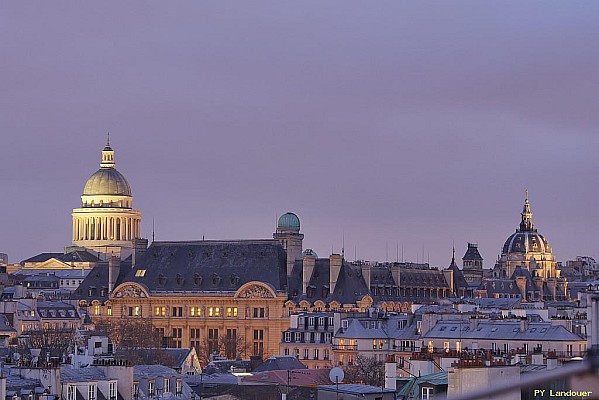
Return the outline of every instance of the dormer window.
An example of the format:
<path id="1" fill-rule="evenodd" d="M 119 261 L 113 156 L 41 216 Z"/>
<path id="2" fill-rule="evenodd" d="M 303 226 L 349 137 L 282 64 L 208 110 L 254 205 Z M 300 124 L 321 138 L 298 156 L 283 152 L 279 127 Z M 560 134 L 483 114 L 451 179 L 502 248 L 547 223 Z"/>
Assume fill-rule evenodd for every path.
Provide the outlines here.
<path id="1" fill-rule="evenodd" d="M 199 286 L 201 285 L 203 280 L 202 276 L 197 273 L 194 273 L 193 278 L 193 282 L 195 286 Z"/>

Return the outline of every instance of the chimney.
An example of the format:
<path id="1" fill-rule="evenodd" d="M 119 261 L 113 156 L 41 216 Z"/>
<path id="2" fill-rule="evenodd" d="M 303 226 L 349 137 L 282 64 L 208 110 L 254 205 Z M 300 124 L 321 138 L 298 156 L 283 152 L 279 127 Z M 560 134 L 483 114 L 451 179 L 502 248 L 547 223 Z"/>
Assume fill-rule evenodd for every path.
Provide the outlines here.
<path id="1" fill-rule="evenodd" d="M 146 239 L 138 238 L 133 240 L 132 266 L 135 267 L 145 252 L 148 246 L 148 240 Z"/>
<path id="2" fill-rule="evenodd" d="M 366 284 L 367 289 L 370 290 L 371 284 L 371 265 L 367 263 L 366 263 L 361 267 L 362 275 Z"/>
<path id="3" fill-rule="evenodd" d="M 520 332 L 524 332 L 528 330 L 528 318 L 526 317 L 522 317 L 520 320 Z"/>
<path id="4" fill-rule="evenodd" d="M 306 254 L 303 258 L 303 265 L 302 274 L 303 276 L 302 293 L 305 294 L 307 293 L 307 288 L 313 273 L 315 266 L 315 256 Z"/>
<path id="5" fill-rule="evenodd" d="M 108 266 L 108 292 L 110 293 L 114 289 L 120 270 L 120 257 L 113 254 L 111 254 L 109 259 Z"/>
<path id="6" fill-rule="evenodd" d="M 400 285 L 400 270 L 399 266 L 395 265 L 392 268 L 392 275 L 396 285 L 399 289 Z"/>
<path id="7" fill-rule="evenodd" d="M 557 356 L 553 355 L 547 357 L 547 370 L 552 370 L 557 368 L 558 366 L 558 361 Z"/>
<path id="8" fill-rule="evenodd" d="M 526 277 L 522 276 L 517 276 L 516 278 L 516 282 L 517 286 L 520 291 L 522 301 L 527 300 L 526 289 L 526 284 L 527 282 Z"/>
<path id="9" fill-rule="evenodd" d="M 444 276 L 452 294 L 456 293 L 456 289 L 454 285 L 454 281 L 453 270 L 445 269 L 443 272 Z"/>
<path id="10" fill-rule="evenodd" d="M 475 316 L 471 316 L 469 322 L 469 327 L 471 332 L 476 330 L 476 329 L 478 325 L 478 318 Z"/>
<path id="11" fill-rule="evenodd" d="M 335 288 L 343 261 L 343 257 L 338 254 L 333 254 L 329 256 L 330 268 L 330 293 L 333 294 L 335 290 Z"/>
<path id="12" fill-rule="evenodd" d="M 547 285 L 551 296 L 554 301 L 556 300 L 557 292 L 557 279 L 555 278 L 548 278 L 547 281 Z"/>

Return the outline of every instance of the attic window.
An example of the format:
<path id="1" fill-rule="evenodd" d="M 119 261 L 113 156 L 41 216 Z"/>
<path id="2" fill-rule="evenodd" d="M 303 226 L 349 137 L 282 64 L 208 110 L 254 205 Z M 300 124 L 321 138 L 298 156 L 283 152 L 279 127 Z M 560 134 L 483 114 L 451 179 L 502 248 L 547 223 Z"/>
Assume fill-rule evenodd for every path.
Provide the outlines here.
<path id="1" fill-rule="evenodd" d="M 455 327 L 451 327 L 450 331 L 456 331 L 457 327 L 453 326 Z"/>
<path id="2" fill-rule="evenodd" d="M 440 328 L 440 331 L 443 331 L 447 328 L 444 326 Z"/>
<path id="3" fill-rule="evenodd" d="M 547 330 L 547 328 L 542 328 L 541 331 L 541 333 L 545 333 Z"/>
<path id="4" fill-rule="evenodd" d="M 238 275 L 234 273 L 232 273 L 230 277 L 230 282 L 232 286 L 236 286 L 239 282 L 240 279 Z"/>
<path id="5" fill-rule="evenodd" d="M 176 277 L 176 283 L 179 285 L 183 285 L 184 283 L 184 279 L 182 275 L 181 274 L 177 274 Z"/>
<path id="6" fill-rule="evenodd" d="M 140 269 L 136 271 L 135 276 L 138 277 L 144 277 L 146 272 L 146 270 L 144 269 Z"/>
<path id="7" fill-rule="evenodd" d="M 194 285 L 199 286 L 202 284 L 203 278 L 198 273 L 194 273 L 193 277 L 193 281 Z"/>
<path id="8" fill-rule="evenodd" d="M 221 278 L 218 274 L 214 273 L 212 275 L 212 284 L 216 286 L 217 285 L 221 282 Z"/>

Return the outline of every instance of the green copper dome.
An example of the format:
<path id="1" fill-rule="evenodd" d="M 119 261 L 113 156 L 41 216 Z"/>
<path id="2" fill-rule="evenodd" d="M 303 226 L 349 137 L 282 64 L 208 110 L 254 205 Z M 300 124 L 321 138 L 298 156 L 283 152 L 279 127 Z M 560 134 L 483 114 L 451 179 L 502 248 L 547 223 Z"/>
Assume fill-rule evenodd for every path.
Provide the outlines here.
<path id="1" fill-rule="evenodd" d="M 284 230 L 298 232 L 300 231 L 300 221 L 297 215 L 291 212 L 287 212 L 281 216 L 278 220 L 277 229 L 280 230 Z"/>

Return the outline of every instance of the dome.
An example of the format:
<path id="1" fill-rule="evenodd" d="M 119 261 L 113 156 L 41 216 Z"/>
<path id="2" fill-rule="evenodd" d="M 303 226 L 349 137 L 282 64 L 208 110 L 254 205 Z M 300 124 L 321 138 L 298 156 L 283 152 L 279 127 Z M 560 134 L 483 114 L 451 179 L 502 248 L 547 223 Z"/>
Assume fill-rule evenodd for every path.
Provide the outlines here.
<path id="1" fill-rule="evenodd" d="M 101 168 L 90 177 L 86 183 L 83 191 L 83 195 L 116 195 L 131 196 L 131 189 L 125 177 L 114 168 Z"/>
<path id="2" fill-rule="evenodd" d="M 308 248 L 309 249 L 304 250 L 302 254 L 304 256 L 308 255 L 313 257 L 318 258 L 318 256 L 316 252 L 312 249 Z"/>
<path id="3" fill-rule="evenodd" d="M 280 230 L 289 230 L 297 232 L 301 231 L 300 230 L 300 223 L 299 219 L 295 213 L 287 212 L 281 216 L 278 220 L 277 229 Z"/>
<path id="4" fill-rule="evenodd" d="M 551 249 L 547 240 L 540 234 L 535 231 L 517 231 L 508 238 L 504 244 L 502 254 L 518 253 L 551 253 Z"/>

